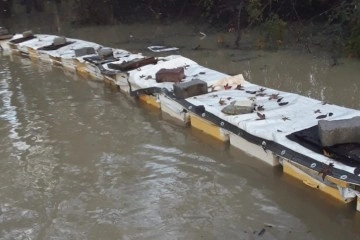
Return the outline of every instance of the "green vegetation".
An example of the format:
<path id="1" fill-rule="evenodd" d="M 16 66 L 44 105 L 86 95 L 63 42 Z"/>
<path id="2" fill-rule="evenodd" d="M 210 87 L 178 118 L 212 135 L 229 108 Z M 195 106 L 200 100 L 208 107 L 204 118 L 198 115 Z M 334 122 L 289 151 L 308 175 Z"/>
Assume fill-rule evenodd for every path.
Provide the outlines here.
<path id="1" fill-rule="evenodd" d="M 348 53 L 355 56 L 360 57 L 360 0 L 354 0 L 352 1 L 341 1 L 331 9 L 328 16 L 327 23 L 328 28 L 333 29 L 333 33 L 336 37 L 334 41 L 338 45 L 344 46 Z"/>
<path id="2" fill-rule="evenodd" d="M 74 24 L 110 24 L 118 21 L 126 23 L 154 20 L 161 22 L 174 21 L 181 19 L 206 22 L 221 31 L 233 31 L 237 34 L 234 47 L 240 47 L 241 31 L 256 27 L 261 30 L 255 45 L 259 48 L 275 49 L 285 45 L 289 33 L 303 46 L 310 51 L 310 45 L 312 44 L 339 49 L 350 56 L 360 56 L 360 0 L 346 0 L 342 1 L 328 0 L 66 0 L 72 11 L 72 19 Z M 43 4 L 51 0 L 18 0 L 26 7 L 27 11 L 44 11 Z M 10 17 L 15 0 L 2 0 L 0 4 L 0 17 Z M 319 41 L 313 40 L 315 35 L 325 36 L 325 40 Z M 308 26 L 322 26 L 316 31 L 309 30 Z M 296 25 L 301 27 L 294 31 L 287 31 Z M 52 0 L 59 4 L 62 0 Z"/>

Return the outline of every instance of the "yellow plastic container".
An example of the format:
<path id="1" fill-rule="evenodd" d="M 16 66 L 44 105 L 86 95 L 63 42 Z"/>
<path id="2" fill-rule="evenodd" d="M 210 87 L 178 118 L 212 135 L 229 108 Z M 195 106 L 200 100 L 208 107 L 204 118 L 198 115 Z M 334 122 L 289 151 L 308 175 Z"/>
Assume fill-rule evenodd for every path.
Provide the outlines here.
<path id="1" fill-rule="evenodd" d="M 301 181 L 308 186 L 312 188 L 317 189 L 335 198 L 336 199 L 341 201 L 345 203 L 351 202 L 355 198 L 350 198 L 344 199 L 339 190 L 338 189 L 336 184 L 332 184 L 335 186 L 331 186 L 327 184 L 326 183 L 326 179 L 327 181 L 328 177 L 327 175 L 324 182 L 323 182 L 311 176 L 312 174 L 317 175 L 319 174 L 315 171 L 310 169 L 306 170 L 310 173 L 307 173 L 298 166 L 298 164 L 289 161 L 284 159 L 283 162 L 283 172 Z M 341 183 L 342 186 L 345 183 Z M 338 180 L 339 182 L 342 180 Z"/>
<path id="2" fill-rule="evenodd" d="M 190 118 L 191 126 L 221 141 L 229 141 L 229 134 L 224 130 L 211 122 L 207 121 L 207 120 L 200 117 L 192 113 L 190 113 Z"/>
<path id="3" fill-rule="evenodd" d="M 156 97 L 156 96 L 149 95 L 145 94 L 140 94 L 139 96 L 139 100 L 140 100 L 147 104 L 160 109 L 160 103 Z"/>

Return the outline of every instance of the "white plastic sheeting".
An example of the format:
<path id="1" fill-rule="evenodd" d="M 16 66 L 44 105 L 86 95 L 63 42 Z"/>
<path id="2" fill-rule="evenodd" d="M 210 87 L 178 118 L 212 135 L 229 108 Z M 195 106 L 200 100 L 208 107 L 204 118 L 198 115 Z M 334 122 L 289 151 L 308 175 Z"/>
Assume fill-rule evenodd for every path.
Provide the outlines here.
<path id="1" fill-rule="evenodd" d="M 34 39 L 29 40 L 21 43 L 17 44 L 18 48 L 21 52 L 28 53 L 28 48 L 31 48 L 35 50 L 42 47 L 47 46 L 52 44 L 54 39 L 57 37 L 53 35 L 47 35 L 37 34 Z"/>
<path id="2" fill-rule="evenodd" d="M 75 54 L 75 50 L 78 49 L 80 49 L 86 47 L 92 47 L 96 50 L 101 47 L 101 45 L 93 43 L 80 40 L 70 39 L 67 38 L 67 41 L 74 42 L 70 44 L 62 47 L 56 50 L 48 51 L 42 50 L 38 50 L 38 52 L 43 53 L 45 53 L 53 57 L 72 58 L 76 58 Z"/>
<path id="3" fill-rule="evenodd" d="M 318 116 L 327 114 L 326 120 L 345 119 L 360 115 L 359 111 L 329 104 L 324 104 L 320 101 L 295 94 L 262 87 L 248 82 L 243 83 L 243 90 L 229 89 L 230 90 L 217 91 L 203 95 L 185 99 L 189 102 L 195 105 L 204 105 L 207 111 L 251 134 L 264 139 L 276 142 L 288 148 L 319 161 L 327 164 L 333 162 L 335 167 L 353 173 L 354 168 L 345 165 L 323 155 L 314 152 L 304 147 L 297 143 L 286 138 L 288 134 L 317 125 L 318 121 Z M 220 110 L 232 101 L 246 98 L 254 100 L 256 105 L 264 109 L 263 111 L 254 111 L 253 113 L 238 115 L 226 115 Z M 265 115 L 265 119 L 261 119 L 258 113 Z M 282 107 L 279 103 L 285 104 Z"/>

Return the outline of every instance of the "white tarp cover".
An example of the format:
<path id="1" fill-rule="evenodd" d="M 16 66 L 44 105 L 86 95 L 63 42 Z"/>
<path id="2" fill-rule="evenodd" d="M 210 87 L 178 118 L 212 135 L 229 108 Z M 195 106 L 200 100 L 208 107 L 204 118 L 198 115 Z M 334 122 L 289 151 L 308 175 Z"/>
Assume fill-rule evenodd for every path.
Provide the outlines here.
<path id="1" fill-rule="evenodd" d="M 57 50 L 48 51 L 40 50 L 38 51 L 42 53 L 47 53 L 49 56 L 67 58 L 75 58 L 75 54 L 74 50 L 79 49 L 86 47 L 93 47 L 96 51 L 103 46 L 92 42 L 75 39 L 70 38 L 66 38 L 66 42 L 73 42 L 73 43 L 60 48 Z M 42 47 L 47 46 L 53 44 L 54 39 L 59 36 L 53 35 L 49 35 L 37 34 L 33 36 L 37 37 L 35 38 L 18 44 L 18 49 L 24 52 L 28 52 L 28 48 L 36 50 Z M 119 49 L 113 49 L 114 57 L 122 57 L 131 53 L 125 50 Z M 22 34 L 17 34 L 11 39 L 17 39 L 22 37 Z M 81 62 L 84 56 L 77 58 Z"/>
<path id="2" fill-rule="evenodd" d="M 68 39 L 68 38 L 65 40 L 69 41 L 74 42 L 70 44 L 62 47 L 56 50 L 48 51 L 42 50 L 38 50 L 38 52 L 42 53 L 46 53 L 51 56 L 53 57 L 70 58 L 76 58 L 75 54 L 75 50 L 78 49 L 80 49 L 86 47 L 93 47 L 95 50 L 101 47 L 101 45 L 93 43 L 80 40 L 72 39 Z"/>
<path id="3" fill-rule="evenodd" d="M 19 50 L 25 53 L 28 53 L 28 48 L 31 48 L 35 50 L 41 47 L 47 46 L 52 44 L 54 39 L 58 36 L 51 35 L 47 35 L 37 34 L 33 36 L 37 37 L 35 38 L 30 40 L 17 44 Z M 17 36 L 16 38 L 18 38 Z M 14 37 L 13 39 L 15 39 Z"/>
<path id="4" fill-rule="evenodd" d="M 333 162 L 337 168 L 353 173 L 354 168 L 345 165 L 323 155 L 314 152 L 286 138 L 288 134 L 317 125 L 318 121 L 318 116 L 327 114 L 326 120 L 348 119 L 360 115 L 359 111 L 329 104 L 324 104 L 320 101 L 295 94 L 262 87 L 245 81 L 243 85 L 243 90 L 232 89 L 212 92 L 207 94 L 186 99 L 189 102 L 195 105 L 204 105 L 207 111 L 251 134 L 258 137 L 276 142 L 288 148 L 319 161 L 327 164 Z M 260 106 L 260 111 L 254 111 L 253 113 L 238 115 L 226 115 L 220 111 L 234 100 L 242 100 L 245 98 L 255 100 L 256 108 Z M 258 113 L 265 115 L 265 119 L 261 119 Z M 280 103 L 286 104 L 281 107 Z"/>

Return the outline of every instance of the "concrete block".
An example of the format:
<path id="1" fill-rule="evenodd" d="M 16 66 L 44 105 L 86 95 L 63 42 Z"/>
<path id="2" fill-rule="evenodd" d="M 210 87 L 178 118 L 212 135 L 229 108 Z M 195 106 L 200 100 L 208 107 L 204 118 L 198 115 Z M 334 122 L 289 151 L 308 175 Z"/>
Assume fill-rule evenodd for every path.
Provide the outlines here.
<path id="1" fill-rule="evenodd" d="M 62 45 L 66 43 L 66 38 L 64 37 L 55 37 L 53 41 L 53 45 L 56 46 Z"/>
<path id="2" fill-rule="evenodd" d="M 207 83 L 201 80 L 197 79 L 187 82 L 175 83 L 174 86 L 174 93 L 177 98 L 185 99 L 186 98 L 203 94 L 206 94 L 208 91 Z"/>
<path id="3" fill-rule="evenodd" d="M 92 47 L 85 47 L 77 49 L 74 50 L 75 54 L 76 57 L 80 57 L 82 56 L 96 54 L 95 49 Z"/>
<path id="4" fill-rule="evenodd" d="M 23 32 L 22 34 L 24 38 L 31 37 L 33 36 L 33 32 L 30 30 Z"/>
<path id="5" fill-rule="evenodd" d="M 318 123 L 318 132 L 321 143 L 324 147 L 328 146 L 332 146 L 337 144 L 352 143 L 360 143 L 360 116 L 354 117 L 350 119 L 336 120 L 331 121 L 325 120 L 320 120 Z"/>
<path id="6" fill-rule="evenodd" d="M 253 112 L 254 106 L 254 102 L 248 99 L 246 99 L 242 100 L 232 101 L 228 106 L 224 107 L 221 111 L 226 114 L 230 115 L 234 115 L 245 114 Z"/>
<path id="7" fill-rule="evenodd" d="M 99 56 L 102 60 L 110 58 L 113 58 L 113 49 L 108 47 L 102 47 L 104 48 L 100 48 L 98 51 L 98 54 Z"/>

